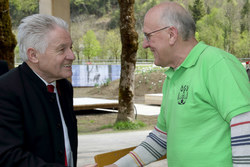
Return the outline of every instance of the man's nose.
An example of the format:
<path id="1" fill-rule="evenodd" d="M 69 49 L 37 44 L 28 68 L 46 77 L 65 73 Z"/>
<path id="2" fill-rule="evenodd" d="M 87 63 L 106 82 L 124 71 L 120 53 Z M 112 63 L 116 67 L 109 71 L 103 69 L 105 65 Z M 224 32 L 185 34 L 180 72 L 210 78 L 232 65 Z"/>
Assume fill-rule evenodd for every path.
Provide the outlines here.
<path id="1" fill-rule="evenodd" d="M 75 60 L 75 56 L 72 50 L 68 50 L 70 51 L 67 53 L 67 58 L 71 60 Z"/>
<path id="2" fill-rule="evenodd" d="M 143 48 L 145 49 L 149 47 L 149 41 L 145 38 L 144 37 L 143 44 Z"/>

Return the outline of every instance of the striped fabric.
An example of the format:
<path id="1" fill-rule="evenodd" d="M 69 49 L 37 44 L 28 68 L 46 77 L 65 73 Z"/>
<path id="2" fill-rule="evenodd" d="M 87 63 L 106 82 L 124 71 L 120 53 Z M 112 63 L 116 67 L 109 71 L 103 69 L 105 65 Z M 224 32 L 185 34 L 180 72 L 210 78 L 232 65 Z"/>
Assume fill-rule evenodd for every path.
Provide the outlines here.
<path id="1" fill-rule="evenodd" d="M 233 167 L 243 167 L 250 166 L 250 112 L 246 112 L 248 113 L 241 114 L 237 116 L 232 118 L 231 123 L 231 139 L 232 153 L 233 163 Z"/>
<path id="2" fill-rule="evenodd" d="M 146 165 L 150 163 L 155 161 L 160 158 L 164 155 L 166 154 L 166 149 L 167 133 L 160 130 L 159 128 L 155 127 L 155 128 L 152 132 L 151 131 L 147 137 L 141 144 L 128 154 L 113 164 L 115 164 L 119 167 L 141 167 Z"/>

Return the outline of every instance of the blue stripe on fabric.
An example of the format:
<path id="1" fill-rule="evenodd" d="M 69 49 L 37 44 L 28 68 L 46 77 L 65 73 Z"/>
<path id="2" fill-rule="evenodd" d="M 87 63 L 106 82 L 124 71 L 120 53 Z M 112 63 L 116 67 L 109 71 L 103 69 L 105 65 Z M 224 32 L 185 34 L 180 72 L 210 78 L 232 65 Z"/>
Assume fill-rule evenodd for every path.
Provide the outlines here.
<path id="1" fill-rule="evenodd" d="M 241 142 L 250 141 L 250 138 L 248 139 L 236 140 L 230 142 L 232 143 Z"/>
<path id="2" fill-rule="evenodd" d="M 147 150 L 147 151 L 157 159 L 161 158 L 162 156 L 159 152 L 152 147 L 152 146 L 145 142 L 143 142 L 139 145 L 143 147 Z"/>
<path id="3" fill-rule="evenodd" d="M 234 162 L 233 160 L 233 164 L 250 164 L 250 162 Z"/>
<path id="4" fill-rule="evenodd" d="M 162 140 L 157 136 L 151 132 L 149 135 L 149 137 L 153 140 L 159 145 L 165 149 L 166 149 L 166 142 L 163 140 Z"/>
<path id="5" fill-rule="evenodd" d="M 231 144 L 231 146 L 239 146 L 246 145 L 250 145 L 250 143 L 241 143 L 239 144 Z"/>
<path id="6" fill-rule="evenodd" d="M 234 139 L 241 138 L 250 137 L 250 133 L 249 135 L 245 135 L 233 137 L 231 137 L 232 141 Z"/>
<path id="7" fill-rule="evenodd" d="M 243 156 L 232 156 L 233 159 L 240 159 L 249 158 L 250 160 L 250 155 L 245 155 Z"/>
<path id="8" fill-rule="evenodd" d="M 244 135 L 240 136 L 236 136 L 231 138 L 231 146 L 239 146 L 246 145 L 250 145 L 250 135 Z"/>
<path id="9" fill-rule="evenodd" d="M 246 155 L 244 156 L 232 156 L 233 164 L 250 164 L 250 155 Z"/>

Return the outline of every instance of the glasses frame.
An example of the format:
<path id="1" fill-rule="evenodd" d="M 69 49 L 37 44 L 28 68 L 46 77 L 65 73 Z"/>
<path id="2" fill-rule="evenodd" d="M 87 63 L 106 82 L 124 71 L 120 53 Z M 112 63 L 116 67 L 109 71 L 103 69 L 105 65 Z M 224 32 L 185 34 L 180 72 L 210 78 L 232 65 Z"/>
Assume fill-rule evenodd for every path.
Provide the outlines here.
<path id="1" fill-rule="evenodd" d="M 160 31 L 171 27 L 172 26 L 168 26 L 164 27 L 160 29 L 147 33 L 144 32 L 144 35 L 147 41 L 149 42 L 150 40 L 150 35 L 152 34 Z"/>

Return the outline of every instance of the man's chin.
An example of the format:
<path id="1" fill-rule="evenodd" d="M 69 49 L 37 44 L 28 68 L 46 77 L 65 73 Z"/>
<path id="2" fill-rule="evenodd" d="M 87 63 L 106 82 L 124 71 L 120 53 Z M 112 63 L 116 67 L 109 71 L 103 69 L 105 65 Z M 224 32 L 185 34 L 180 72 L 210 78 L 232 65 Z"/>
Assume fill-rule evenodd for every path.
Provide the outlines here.
<path id="1" fill-rule="evenodd" d="M 157 61 L 155 59 L 154 64 L 157 66 L 161 66 L 161 64 Z"/>
<path id="2" fill-rule="evenodd" d="M 65 72 L 63 78 L 67 79 L 72 77 L 72 72 Z"/>

